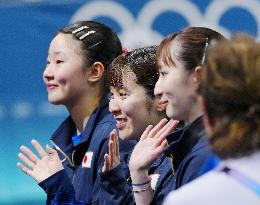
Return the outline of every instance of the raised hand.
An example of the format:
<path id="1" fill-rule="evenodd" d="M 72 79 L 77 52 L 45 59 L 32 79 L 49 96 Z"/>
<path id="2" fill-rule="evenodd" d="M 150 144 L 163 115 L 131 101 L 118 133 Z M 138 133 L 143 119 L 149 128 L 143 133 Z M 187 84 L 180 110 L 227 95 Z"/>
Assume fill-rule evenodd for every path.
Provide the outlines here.
<path id="1" fill-rule="evenodd" d="M 135 147 L 132 153 L 129 163 L 129 167 L 131 172 L 133 171 L 144 170 L 148 170 L 152 163 L 160 156 L 167 146 L 166 136 L 171 132 L 177 127 L 178 121 L 174 120 L 169 120 L 171 121 L 167 122 L 167 119 L 162 119 L 153 129 L 153 126 L 149 125 L 143 133 L 139 141 Z"/>
<path id="2" fill-rule="evenodd" d="M 111 170 L 119 165 L 120 161 L 119 143 L 118 137 L 116 131 L 114 130 L 110 133 L 109 144 L 109 153 L 104 155 L 104 164 L 102 170 L 103 173 L 105 173 Z"/>
<path id="3" fill-rule="evenodd" d="M 59 171 L 63 169 L 63 167 L 62 163 L 59 158 L 58 153 L 47 145 L 46 148 L 46 152 L 42 147 L 36 140 L 32 140 L 31 142 L 34 147 L 38 153 L 40 157 L 40 158 L 32 151 L 28 148 L 25 146 L 21 146 L 20 149 L 23 152 L 18 154 L 18 157 L 23 161 L 26 166 L 25 166 L 21 163 L 18 162 L 17 165 L 22 171 L 33 178 L 38 183 L 39 183 L 51 176 Z"/>

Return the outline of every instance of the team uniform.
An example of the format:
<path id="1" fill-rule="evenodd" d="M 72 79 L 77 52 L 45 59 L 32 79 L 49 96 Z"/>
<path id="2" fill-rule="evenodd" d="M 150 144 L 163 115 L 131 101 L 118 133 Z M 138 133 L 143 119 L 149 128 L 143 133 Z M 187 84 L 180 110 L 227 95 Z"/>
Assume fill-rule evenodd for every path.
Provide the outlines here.
<path id="1" fill-rule="evenodd" d="M 47 193 L 47 204 L 59 204 L 65 202 L 68 204 L 76 202 L 83 202 L 86 204 L 99 204 L 99 192 L 100 188 L 99 181 L 99 171 L 102 167 L 104 163 L 104 156 L 108 151 L 109 136 L 111 131 L 116 128 L 113 115 L 109 112 L 108 107 L 109 100 L 106 96 L 99 106 L 91 115 L 81 135 L 81 140 L 75 139 L 76 128 L 75 124 L 70 116 L 68 117 L 54 133 L 51 140 L 61 159 L 65 170 L 63 170 L 48 178 L 39 184 Z M 121 141 L 121 152 L 129 152 L 133 146 L 132 142 L 128 143 Z M 74 135 L 74 141 L 71 140 Z"/>

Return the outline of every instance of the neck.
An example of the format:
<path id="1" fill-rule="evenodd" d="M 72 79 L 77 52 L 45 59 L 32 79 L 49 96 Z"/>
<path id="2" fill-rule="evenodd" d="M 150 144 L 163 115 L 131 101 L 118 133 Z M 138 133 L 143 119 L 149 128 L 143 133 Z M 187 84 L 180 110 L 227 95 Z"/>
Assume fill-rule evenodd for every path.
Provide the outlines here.
<path id="1" fill-rule="evenodd" d="M 73 105 L 66 106 L 76 126 L 77 130 L 77 134 L 82 133 L 91 115 L 99 105 L 101 103 L 102 97 L 99 93 L 96 92 L 96 94 L 93 94 L 84 96 L 79 100 L 75 100 L 76 103 L 72 104 Z"/>
<path id="2" fill-rule="evenodd" d="M 188 116 L 188 119 L 186 121 L 189 123 L 191 123 L 196 120 L 199 116 L 203 115 L 203 110 L 199 103 L 198 102 L 197 100 L 192 107 L 192 110 L 191 108 L 190 112 Z"/>

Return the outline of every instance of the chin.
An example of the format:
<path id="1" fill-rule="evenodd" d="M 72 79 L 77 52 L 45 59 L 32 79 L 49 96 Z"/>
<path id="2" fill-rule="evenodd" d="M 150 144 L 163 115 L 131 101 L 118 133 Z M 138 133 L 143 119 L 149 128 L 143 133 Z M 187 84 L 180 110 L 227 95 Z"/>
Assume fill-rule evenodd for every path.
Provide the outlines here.
<path id="1" fill-rule="evenodd" d="M 167 108 L 169 109 L 166 109 L 166 114 L 168 118 L 173 119 L 175 118 L 174 113 L 171 109 Z"/>
<path id="2" fill-rule="evenodd" d="M 119 129 L 119 138 L 123 140 L 134 140 L 134 137 L 130 134 L 123 131 L 120 131 Z"/>
<path id="3" fill-rule="evenodd" d="M 62 101 L 60 100 L 49 97 L 48 98 L 49 103 L 53 104 L 54 105 L 61 105 L 62 103 Z"/>

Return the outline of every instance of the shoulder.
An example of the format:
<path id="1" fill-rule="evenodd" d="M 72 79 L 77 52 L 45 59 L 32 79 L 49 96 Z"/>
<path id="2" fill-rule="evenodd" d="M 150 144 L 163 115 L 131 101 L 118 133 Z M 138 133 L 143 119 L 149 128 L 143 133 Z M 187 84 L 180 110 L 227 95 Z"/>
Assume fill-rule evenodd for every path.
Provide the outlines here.
<path id="1" fill-rule="evenodd" d="M 211 204 L 211 200 L 215 199 L 216 191 L 217 189 L 222 188 L 223 184 L 221 181 L 223 181 L 223 180 L 222 176 L 217 173 L 213 172 L 209 172 L 203 176 L 183 186 L 177 190 L 172 191 L 166 198 L 164 205 L 168 205 L 172 204 L 179 205 L 198 204 L 202 205 L 203 204 Z"/>
<path id="2" fill-rule="evenodd" d="M 185 205 L 196 204 L 205 205 L 212 204 L 210 205 L 228 204 L 232 204 L 241 205 L 248 204 L 255 205 L 260 204 L 260 200 L 258 196 L 249 189 L 240 183 L 224 173 L 213 170 L 204 175 L 174 191 L 169 194 L 166 199 L 164 205 L 168 205 L 172 204 L 177 205 Z"/>

